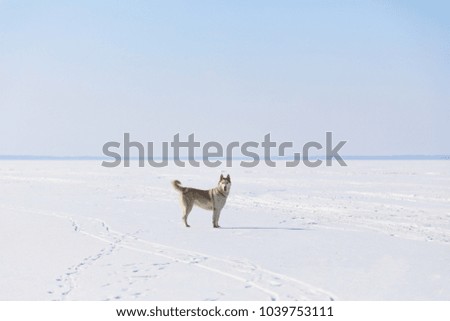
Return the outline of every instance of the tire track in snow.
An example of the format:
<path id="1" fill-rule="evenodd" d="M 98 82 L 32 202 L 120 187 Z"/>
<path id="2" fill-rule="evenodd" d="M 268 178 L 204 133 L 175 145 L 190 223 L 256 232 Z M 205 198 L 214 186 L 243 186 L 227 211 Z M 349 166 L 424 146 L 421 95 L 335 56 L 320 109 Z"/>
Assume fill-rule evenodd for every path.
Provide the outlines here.
<path id="1" fill-rule="evenodd" d="M 68 214 L 23 208 L 10 209 L 68 220 L 71 224 L 74 232 L 83 234 L 107 244 L 108 245 L 96 253 L 85 258 L 80 262 L 70 267 L 57 278 L 60 300 L 66 300 L 77 286 L 77 277 L 106 255 L 112 255 L 119 248 L 165 258 L 173 262 L 191 265 L 197 268 L 217 274 L 241 283 L 247 288 L 254 288 L 264 293 L 271 300 L 335 300 L 336 296 L 329 292 L 292 277 L 266 269 L 246 260 L 220 258 L 207 254 L 161 244 L 141 239 L 131 234 L 126 234 L 111 229 L 105 222 L 95 218 L 85 217 L 74 218 Z M 48 291 L 49 294 L 53 294 L 57 291 Z"/>
<path id="2" fill-rule="evenodd" d="M 295 278 L 271 271 L 263 268 L 251 262 L 240 260 L 220 258 L 203 253 L 198 252 L 165 245 L 140 239 L 133 235 L 123 233 L 110 229 L 105 222 L 97 220 L 104 227 L 104 232 L 100 234 L 83 230 L 84 234 L 89 235 L 94 238 L 121 248 L 141 253 L 162 257 L 177 263 L 188 264 L 196 267 L 234 280 L 243 283 L 246 288 L 254 288 L 266 294 L 270 300 L 335 300 L 335 295 L 329 292 L 306 283 Z M 121 242 L 116 242 L 119 238 Z"/>

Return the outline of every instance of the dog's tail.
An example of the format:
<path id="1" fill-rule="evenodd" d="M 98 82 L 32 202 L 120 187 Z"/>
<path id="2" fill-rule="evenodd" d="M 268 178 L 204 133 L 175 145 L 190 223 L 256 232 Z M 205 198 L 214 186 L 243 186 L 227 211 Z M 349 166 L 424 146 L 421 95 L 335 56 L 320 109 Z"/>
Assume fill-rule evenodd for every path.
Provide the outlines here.
<path id="1" fill-rule="evenodd" d="M 173 180 L 175 181 L 172 181 L 172 184 L 174 188 L 180 192 L 184 192 L 185 191 L 185 187 L 181 186 L 181 182 L 177 180 Z"/>

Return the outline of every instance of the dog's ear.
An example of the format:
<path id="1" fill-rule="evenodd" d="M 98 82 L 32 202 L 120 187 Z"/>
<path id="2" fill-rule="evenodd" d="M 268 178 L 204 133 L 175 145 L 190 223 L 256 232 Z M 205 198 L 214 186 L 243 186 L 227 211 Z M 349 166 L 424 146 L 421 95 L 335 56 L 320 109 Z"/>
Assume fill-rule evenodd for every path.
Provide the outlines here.
<path id="1" fill-rule="evenodd" d="M 230 175 L 228 174 L 226 178 L 231 184 L 231 182 Z"/>
<path id="2" fill-rule="evenodd" d="M 221 174 L 219 181 L 223 179 L 223 175 Z"/>

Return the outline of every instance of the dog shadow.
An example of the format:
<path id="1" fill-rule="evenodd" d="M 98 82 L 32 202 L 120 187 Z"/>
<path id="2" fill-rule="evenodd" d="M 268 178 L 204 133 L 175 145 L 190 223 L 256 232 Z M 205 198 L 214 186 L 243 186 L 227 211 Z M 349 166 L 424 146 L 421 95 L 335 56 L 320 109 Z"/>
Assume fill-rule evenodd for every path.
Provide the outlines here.
<path id="1" fill-rule="evenodd" d="M 240 227 L 221 227 L 221 229 L 238 230 L 284 230 L 299 231 L 303 231 L 307 230 L 305 228 L 287 227 L 263 227 L 247 226 L 244 226 Z"/>

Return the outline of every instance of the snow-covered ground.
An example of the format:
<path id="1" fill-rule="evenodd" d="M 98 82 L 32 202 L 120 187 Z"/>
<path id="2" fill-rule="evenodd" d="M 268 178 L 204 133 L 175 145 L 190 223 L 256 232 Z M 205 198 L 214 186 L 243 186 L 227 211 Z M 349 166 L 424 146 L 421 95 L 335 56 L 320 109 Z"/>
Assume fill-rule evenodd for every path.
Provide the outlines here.
<path id="1" fill-rule="evenodd" d="M 221 229 L 212 229 L 211 213 L 195 207 L 190 217 L 191 229 L 183 227 L 177 193 L 170 185 L 171 179 L 179 179 L 184 185 L 207 189 L 215 185 L 222 170 L 215 168 L 170 167 L 164 168 L 102 168 L 99 161 L 0 161 L 0 300 L 450 300 L 450 163 L 446 161 L 350 161 L 348 167 L 293 168 L 261 166 L 249 169 L 236 166 L 226 169 L 231 175 L 233 186 L 220 220 Z"/>

